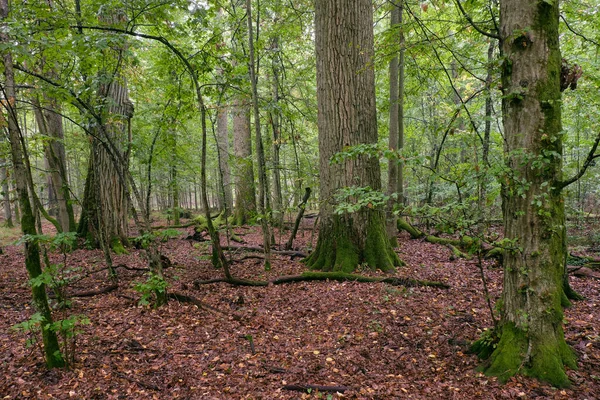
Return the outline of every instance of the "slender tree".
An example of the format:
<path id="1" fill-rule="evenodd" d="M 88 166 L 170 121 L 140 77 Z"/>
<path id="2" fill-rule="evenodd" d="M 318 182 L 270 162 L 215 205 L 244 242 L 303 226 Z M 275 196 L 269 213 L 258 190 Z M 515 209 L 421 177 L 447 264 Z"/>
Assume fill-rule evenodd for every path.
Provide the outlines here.
<path id="1" fill-rule="evenodd" d="M 3 45 L 2 55 L 3 59 L 5 83 L 3 89 L 7 114 L 9 139 L 11 151 L 14 175 L 21 212 L 21 229 L 23 234 L 30 237 L 24 242 L 25 254 L 25 265 L 30 279 L 34 279 L 42 275 L 39 244 L 34 238 L 37 234 L 35 216 L 31 206 L 26 167 L 24 163 L 21 135 L 17 119 L 15 86 L 12 55 L 9 49 L 12 45 L 9 37 L 5 30 L 9 11 L 8 0 L 0 0 L 0 19 L 4 22 L 0 34 L 0 41 Z M 64 361 L 61 355 L 56 332 L 51 327 L 53 320 L 47 297 L 45 284 L 31 286 L 33 303 L 37 312 L 42 316 L 41 331 L 46 364 L 50 368 L 64 366 Z"/>
<path id="2" fill-rule="evenodd" d="M 315 32 L 317 67 L 318 122 L 320 162 L 320 183 L 321 219 L 319 236 L 316 249 L 308 258 L 306 262 L 312 269 L 351 271 L 364 262 L 370 267 L 388 271 L 401 263 L 391 246 L 386 230 L 385 217 L 382 204 L 367 203 L 359 209 L 351 212 L 336 213 L 337 199 L 342 188 L 356 188 L 358 193 L 362 191 L 382 191 L 379 158 L 367 153 L 332 163 L 332 156 L 356 145 L 377 143 L 377 124 L 373 62 L 374 47 L 373 38 L 372 4 L 370 0 L 317 0 L 315 8 Z M 347 200 L 351 202 L 358 199 L 351 197 Z"/>

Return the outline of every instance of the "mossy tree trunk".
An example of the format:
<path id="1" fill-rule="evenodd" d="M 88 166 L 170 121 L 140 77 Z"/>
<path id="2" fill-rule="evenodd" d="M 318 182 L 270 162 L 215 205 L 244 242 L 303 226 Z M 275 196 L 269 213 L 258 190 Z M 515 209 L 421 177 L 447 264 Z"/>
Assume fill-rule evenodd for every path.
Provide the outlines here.
<path id="1" fill-rule="evenodd" d="M 220 106 L 217 111 L 217 118 L 216 122 L 217 128 L 217 145 L 218 151 L 220 191 L 219 196 L 221 209 L 226 212 L 225 217 L 231 215 L 233 210 L 233 198 L 231 180 L 231 172 L 229 163 L 230 157 L 229 135 L 228 126 L 228 108 L 225 106 Z"/>
<path id="2" fill-rule="evenodd" d="M 10 39 L 4 30 L 0 33 L 0 42 L 6 45 L 2 52 L 4 67 L 4 92 L 6 97 L 5 106 L 7 116 L 9 139 L 18 199 L 21 209 L 21 230 L 24 235 L 37 235 L 34 212 L 31 206 L 28 188 L 26 167 L 24 163 L 17 114 L 15 107 L 16 103 L 12 56 L 10 52 Z M 46 286 L 43 284 L 38 286 L 32 286 L 32 298 L 36 311 L 42 316 L 41 333 L 46 363 L 49 368 L 65 366 L 62 358 L 56 332 L 49 328 L 53 323 L 51 311 L 47 301 Z M 37 278 L 42 272 L 40 259 L 39 244 L 34 240 L 29 240 L 24 243 L 25 257 L 25 265 L 30 279 Z M 9 8 L 7 0 L 0 0 L 0 18 L 4 21 L 8 16 Z"/>
<path id="3" fill-rule="evenodd" d="M 492 354 L 486 372 L 507 379 L 516 373 L 535 377 L 559 387 L 570 384 L 564 367 L 576 368 L 575 355 L 565 342 L 562 324 L 563 317 L 562 306 L 565 295 L 563 289 L 565 217 L 563 197 L 554 184 L 561 181 L 562 153 L 560 74 L 561 62 L 558 29 L 559 6 L 558 1 L 506 0 L 501 2 L 501 25 L 502 51 L 504 56 L 502 74 L 503 104 L 503 118 L 505 133 L 506 173 L 503 179 L 503 209 L 506 239 L 514 242 L 514 250 L 504 252 L 504 285 L 502 297 L 502 317 L 499 334 L 501 339 Z"/>
<path id="4" fill-rule="evenodd" d="M 320 163 L 320 188 L 321 214 L 320 231 L 316 249 L 306 261 L 311 268 L 328 271 L 335 270 L 350 272 L 363 262 L 370 267 L 388 271 L 399 265 L 400 261 L 391 246 L 386 230 L 385 214 L 381 206 L 365 206 L 355 212 L 340 214 L 335 213 L 335 199 L 339 189 L 350 187 L 369 188 L 376 191 L 382 191 L 379 160 L 376 156 L 366 154 L 330 164 L 331 157 L 351 146 L 377 143 L 377 123 L 373 63 L 374 52 L 372 18 L 372 5 L 370 0 L 317 0 L 315 10 L 315 33 L 317 62 L 318 118 Z"/>

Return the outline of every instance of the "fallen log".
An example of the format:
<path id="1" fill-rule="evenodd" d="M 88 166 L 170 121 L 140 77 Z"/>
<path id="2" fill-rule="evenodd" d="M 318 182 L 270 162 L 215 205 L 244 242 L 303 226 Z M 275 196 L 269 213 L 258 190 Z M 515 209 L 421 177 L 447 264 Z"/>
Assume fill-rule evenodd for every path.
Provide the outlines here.
<path id="1" fill-rule="evenodd" d="M 199 287 L 200 285 L 220 282 L 238 286 L 267 286 L 271 284 L 275 285 L 299 282 L 320 281 L 325 281 L 329 280 L 341 282 L 381 283 L 386 283 L 395 286 L 417 287 L 422 286 L 443 288 L 446 289 L 450 287 L 448 284 L 437 281 L 430 281 L 399 277 L 371 277 L 355 274 L 339 272 L 305 272 L 300 275 L 283 276 L 269 281 L 255 281 L 235 278 L 231 279 L 221 278 L 193 282 L 195 287 Z"/>

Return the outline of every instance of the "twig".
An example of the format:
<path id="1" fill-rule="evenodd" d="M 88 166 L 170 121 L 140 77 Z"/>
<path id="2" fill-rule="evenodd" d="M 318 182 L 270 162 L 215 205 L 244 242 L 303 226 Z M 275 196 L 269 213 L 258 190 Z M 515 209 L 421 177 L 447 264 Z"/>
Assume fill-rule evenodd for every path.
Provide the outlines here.
<path id="1" fill-rule="evenodd" d="M 300 384 L 296 385 L 286 385 L 281 389 L 293 391 L 308 392 L 313 390 L 317 390 L 321 392 L 331 392 L 335 393 L 336 392 L 343 393 L 348 390 L 350 390 L 350 388 L 346 386 L 328 386 L 308 384 Z"/>

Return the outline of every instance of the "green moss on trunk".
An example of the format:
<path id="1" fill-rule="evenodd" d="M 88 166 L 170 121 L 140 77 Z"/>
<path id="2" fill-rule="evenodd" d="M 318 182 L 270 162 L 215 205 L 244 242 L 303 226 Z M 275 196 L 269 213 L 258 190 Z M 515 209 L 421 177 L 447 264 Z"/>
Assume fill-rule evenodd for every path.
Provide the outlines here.
<path id="1" fill-rule="evenodd" d="M 386 272 L 392 271 L 403 264 L 393 249 L 388 239 L 382 212 L 370 211 L 368 216 L 364 233 L 357 233 L 352 219 L 348 217 L 336 216 L 322 223 L 316 249 L 304 262 L 313 270 L 332 271 L 337 271 L 349 273 L 354 271 L 360 264 L 364 264 L 373 269 L 379 269 Z M 360 234 L 367 235 L 360 238 Z"/>
<path id="2" fill-rule="evenodd" d="M 490 364 L 483 369 L 487 375 L 498 377 L 502 382 L 506 382 L 509 378 L 518 373 L 545 381 L 556 387 L 568 387 L 570 382 L 563 367 L 576 368 L 576 357 L 564 340 L 562 329 L 556 331 L 556 335 L 546 335 L 542 337 L 530 337 L 529 333 L 516 327 L 514 323 L 507 323 L 502 326 L 500 340 L 490 358 Z M 482 351 L 479 355 L 485 355 Z"/>

